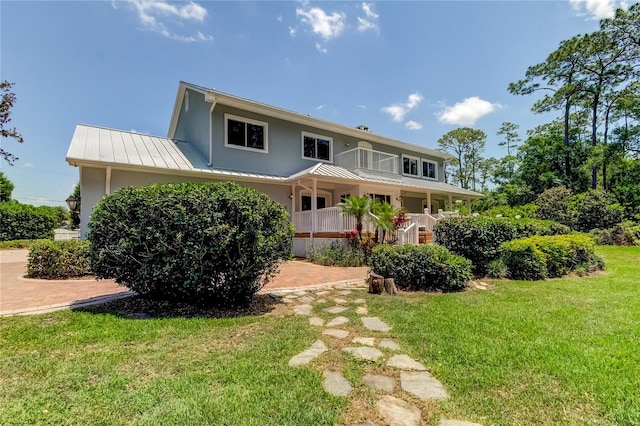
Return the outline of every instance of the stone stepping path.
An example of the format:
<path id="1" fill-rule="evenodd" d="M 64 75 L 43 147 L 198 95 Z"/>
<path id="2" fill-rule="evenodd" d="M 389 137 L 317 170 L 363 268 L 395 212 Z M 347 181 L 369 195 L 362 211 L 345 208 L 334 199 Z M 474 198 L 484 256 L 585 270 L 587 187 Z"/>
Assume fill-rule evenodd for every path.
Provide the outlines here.
<path id="1" fill-rule="evenodd" d="M 361 319 L 364 326 L 368 329 L 373 331 L 377 331 L 386 332 L 391 330 L 390 326 L 382 321 L 377 317 L 362 317 Z"/>
<path id="2" fill-rule="evenodd" d="M 347 396 L 353 389 L 349 382 L 345 379 L 341 373 L 336 371 L 325 371 L 323 374 L 324 379 L 323 384 L 324 389 L 329 393 L 335 396 Z"/>
<path id="3" fill-rule="evenodd" d="M 384 354 L 378 349 L 372 347 L 364 346 L 359 347 L 346 347 L 342 349 L 342 350 L 351 354 L 357 358 L 374 361 L 384 356 Z"/>
<path id="4" fill-rule="evenodd" d="M 326 341 L 349 356 L 365 362 L 363 366 L 382 361 L 386 367 L 397 370 L 392 376 L 383 374 L 364 374 L 360 384 L 371 389 L 378 395 L 375 408 L 379 416 L 392 426 L 417 426 L 422 424 L 422 413 L 418 407 L 398 397 L 408 394 L 423 401 L 447 399 L 448 395 L 442 383 L 433 376 L 422 363 L 405 354 L 388 352 L 401 352 L 399 343 L 385 335 L 380 336 L 375 333 L 387 333 L 393 330 L 391 326 L 378 317 L 368 315 L 366 299 L 360 297 L 350 301 L 348 297 L 355 291 L 366 290 L 366 286 L 355 287 L 344 284 L 330 288 L 289 291 L 283 290 L 279 295 L 284 303 L 290 304 L 296 315 L 309 316 L 309 325 L 320 329 L 324 340 L 317 340 L 309 348 L 294 356 L 289 361 L 290 366 L 306 366 L 323 354 L 331 350 Z M 349 318 L 341 315 L 328 320 L 313 314 L 313 304 L 322 304 L 332 301 L 336 305 L 324 308 L 321 311 L 327 314 L 338 315 L 348 310 L 353 306 L 364 328 L 372 332 L 373 337 L 355 336 L 353 332 L 339 327 L 350 323 Z M 323 387 L 326 392 L 336 397 L 348 397 L 356 384 L 350 383 L 334 365 L 332 370 L 323 371 Z M 477 423 L 442 418 L 437 426 L 483 426 Z M 351 335 L 351 346 L 341 347 L 339 340 L 347 339 Z M 375 425 L 375 423 L 366 422 L 361 425 Z M 398 389 L 407 394 L 397 394 Z M 332 297 L 336 294 L 343 297 Z"/>
<path id="5" fill-rule="evenodd" d="M 311 361 L 329 350 L 327 346 L 320 340 L 318 340 L 308 349 L 290 359 L 289 364 L 291 366 L 296 366 L 309 364 Z"/>
<path id="6" fill-rule="evenodd" d="M 349 322 L 349 319 L 345 317 L 341 316 L 339 316 L 326 323 L 326 327 L 336 327 L 345 324 Z"/>

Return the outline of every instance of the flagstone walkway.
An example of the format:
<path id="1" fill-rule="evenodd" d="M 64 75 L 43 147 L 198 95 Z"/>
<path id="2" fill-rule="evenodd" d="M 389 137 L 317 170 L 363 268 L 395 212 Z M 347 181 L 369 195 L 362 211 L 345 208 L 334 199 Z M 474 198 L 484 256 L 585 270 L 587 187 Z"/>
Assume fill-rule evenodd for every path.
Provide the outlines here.
<path id="1" fill-rule="evenodd" d="M 275 290 L 270 293 L 290 305 L 293 313 L 309 317 L 309 326 L 319 331 L 318 339 L 302 352 L 291 357 L 288 364 L 293 368 L 306 368 L 323 363 L 316 361 L 331 354 L 340 359 L 341 352 L 358 360 L 363 370 L 361 383 L 350 383 L 334 362 L 331 368 L 322 371 L 324 391 L 338 397 L 348 397 L 359 385 L 371 388 L 377 394 L 377 402 L 367 418 L 349 426 L 368 425 L 417 426 L 423 424 L 423 411 L 411 401 L 415 398 L 422 401 L 444 400 L 448 397 L 445 387 L 428 370 L 423 364 L 402 352 L 402 348 L 393 337 L 392 327 L 379 317 L 369 315 L 363 295 L 367 288 L 362 282 L 325 286 L 321 288 L 302 290 Z M 438 426 L 482 426 L 465 420 L 441 419 Z M 356 314 L 357 321 L 353 324 L 349 317 L 354 318 L 351 312 Z"/>

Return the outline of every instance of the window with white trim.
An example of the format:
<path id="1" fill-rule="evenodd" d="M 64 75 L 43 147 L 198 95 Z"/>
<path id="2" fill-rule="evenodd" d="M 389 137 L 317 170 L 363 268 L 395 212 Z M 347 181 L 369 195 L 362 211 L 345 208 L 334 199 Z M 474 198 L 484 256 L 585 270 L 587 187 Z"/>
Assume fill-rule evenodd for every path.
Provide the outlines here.
<path id="1" fill-rule="evenodd" d="M 403 174 L 410 176 L 414 176 L 418 177 L 420 176 L 419 165 L 419 158 L 402 155 L 402 166 Z"/>
<path id="2" fill-rule="evenodd" d="M 225 113 L 225 146 L 235 148 L 268 153 L 268 123 L 232 115 Z"/>
<path id="3" fill-rule="evenodd" d="M 432 179 L 437 179 L 437 163 L 429 160 L 422 159 L 422 176 L 423 178 Z"/>
<path id="4" fill-rule="evenodd" d="M 331 161 L 332 151 L 332 138 L 305 132 L 302 132 L 302 156 L 306 159 L 311 159 L 329 162 Z"/>

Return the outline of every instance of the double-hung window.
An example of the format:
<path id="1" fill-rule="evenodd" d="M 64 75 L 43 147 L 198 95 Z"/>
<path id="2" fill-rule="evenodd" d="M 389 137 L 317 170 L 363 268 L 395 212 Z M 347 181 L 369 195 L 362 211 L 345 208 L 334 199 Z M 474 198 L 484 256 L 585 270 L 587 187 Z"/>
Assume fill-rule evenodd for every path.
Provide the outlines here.
<path id="1" fill-rule="evenodd" d="M 403 174 L 405 175 L 418 177 L 420 176 L 419 165 L 419 159 L 415 157 L 407 156 L 403 155 L 402 160 Z"/>
<path id="2" fill-rule="evenodd" d="M 225 114 L 225 146 L 230 147 L 266 153 L 268 152 L 268 127 L 267 123 L 251 119 Z"/>
<path id="3" fill-rule="evenodd" d="M 422 177 L 428 179 L 437 179 L 437 163 L 428 160 L 422 159 Z"/>
<path id="4" fill-rule="evenodd" d="M 332 138 L 324 136 L 303 132 L 302 135 L 302 154 L 303 158 L 331 162 L 332 150 Z"/>

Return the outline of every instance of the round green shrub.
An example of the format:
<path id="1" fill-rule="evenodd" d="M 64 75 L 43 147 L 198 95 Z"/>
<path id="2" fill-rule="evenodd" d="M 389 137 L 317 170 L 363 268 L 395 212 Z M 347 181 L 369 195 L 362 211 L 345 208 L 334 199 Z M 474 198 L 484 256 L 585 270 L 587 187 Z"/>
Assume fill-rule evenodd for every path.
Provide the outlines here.
<path id="1" fill-rule="evenodd" d="M 137 188 L 126 188 L 102 199 L 95 209 L 88 224 L 91 247 L 91 266 L 97 278 L 109 278 L 143 295 L 160 299 L 177 300 L 204 305 L 231 306 L 245 305 L 276 274 L 279 262 L 288 259 L 291 253 L 293 230 L 288 213 L 284 207 L 259 191 L 230 182 L 198 184 L 192 183 L 160 184 Z"/>
<path id="2" fill-rule="evenodd" d="M 27 266 L 28 276 L 33 278 L 54 279 L 62 279 L 90 275 L 91 271 L 89 263 L 89 244 L 87 241 L 67 240 L 60 241 L 44 240 L 39 240 L 32 243 L 30 247 Z"/>
<path id="3" fill-rule="evenodd" d="M 442 291 L 446 292 L 463 290 L 472 278 L 471 269 L 471 262 L 463 257 L 453 254 L 445 247 L 434 245 L 422 245 L 418 246 L 408 245 L 397 246 L 393 245 L 378 245 L 373 250 L 369 259 L 369 264 L 373 272 L 388 278 L 393 278 L 398 288 L 406 290 L 415 290 Z"/>

